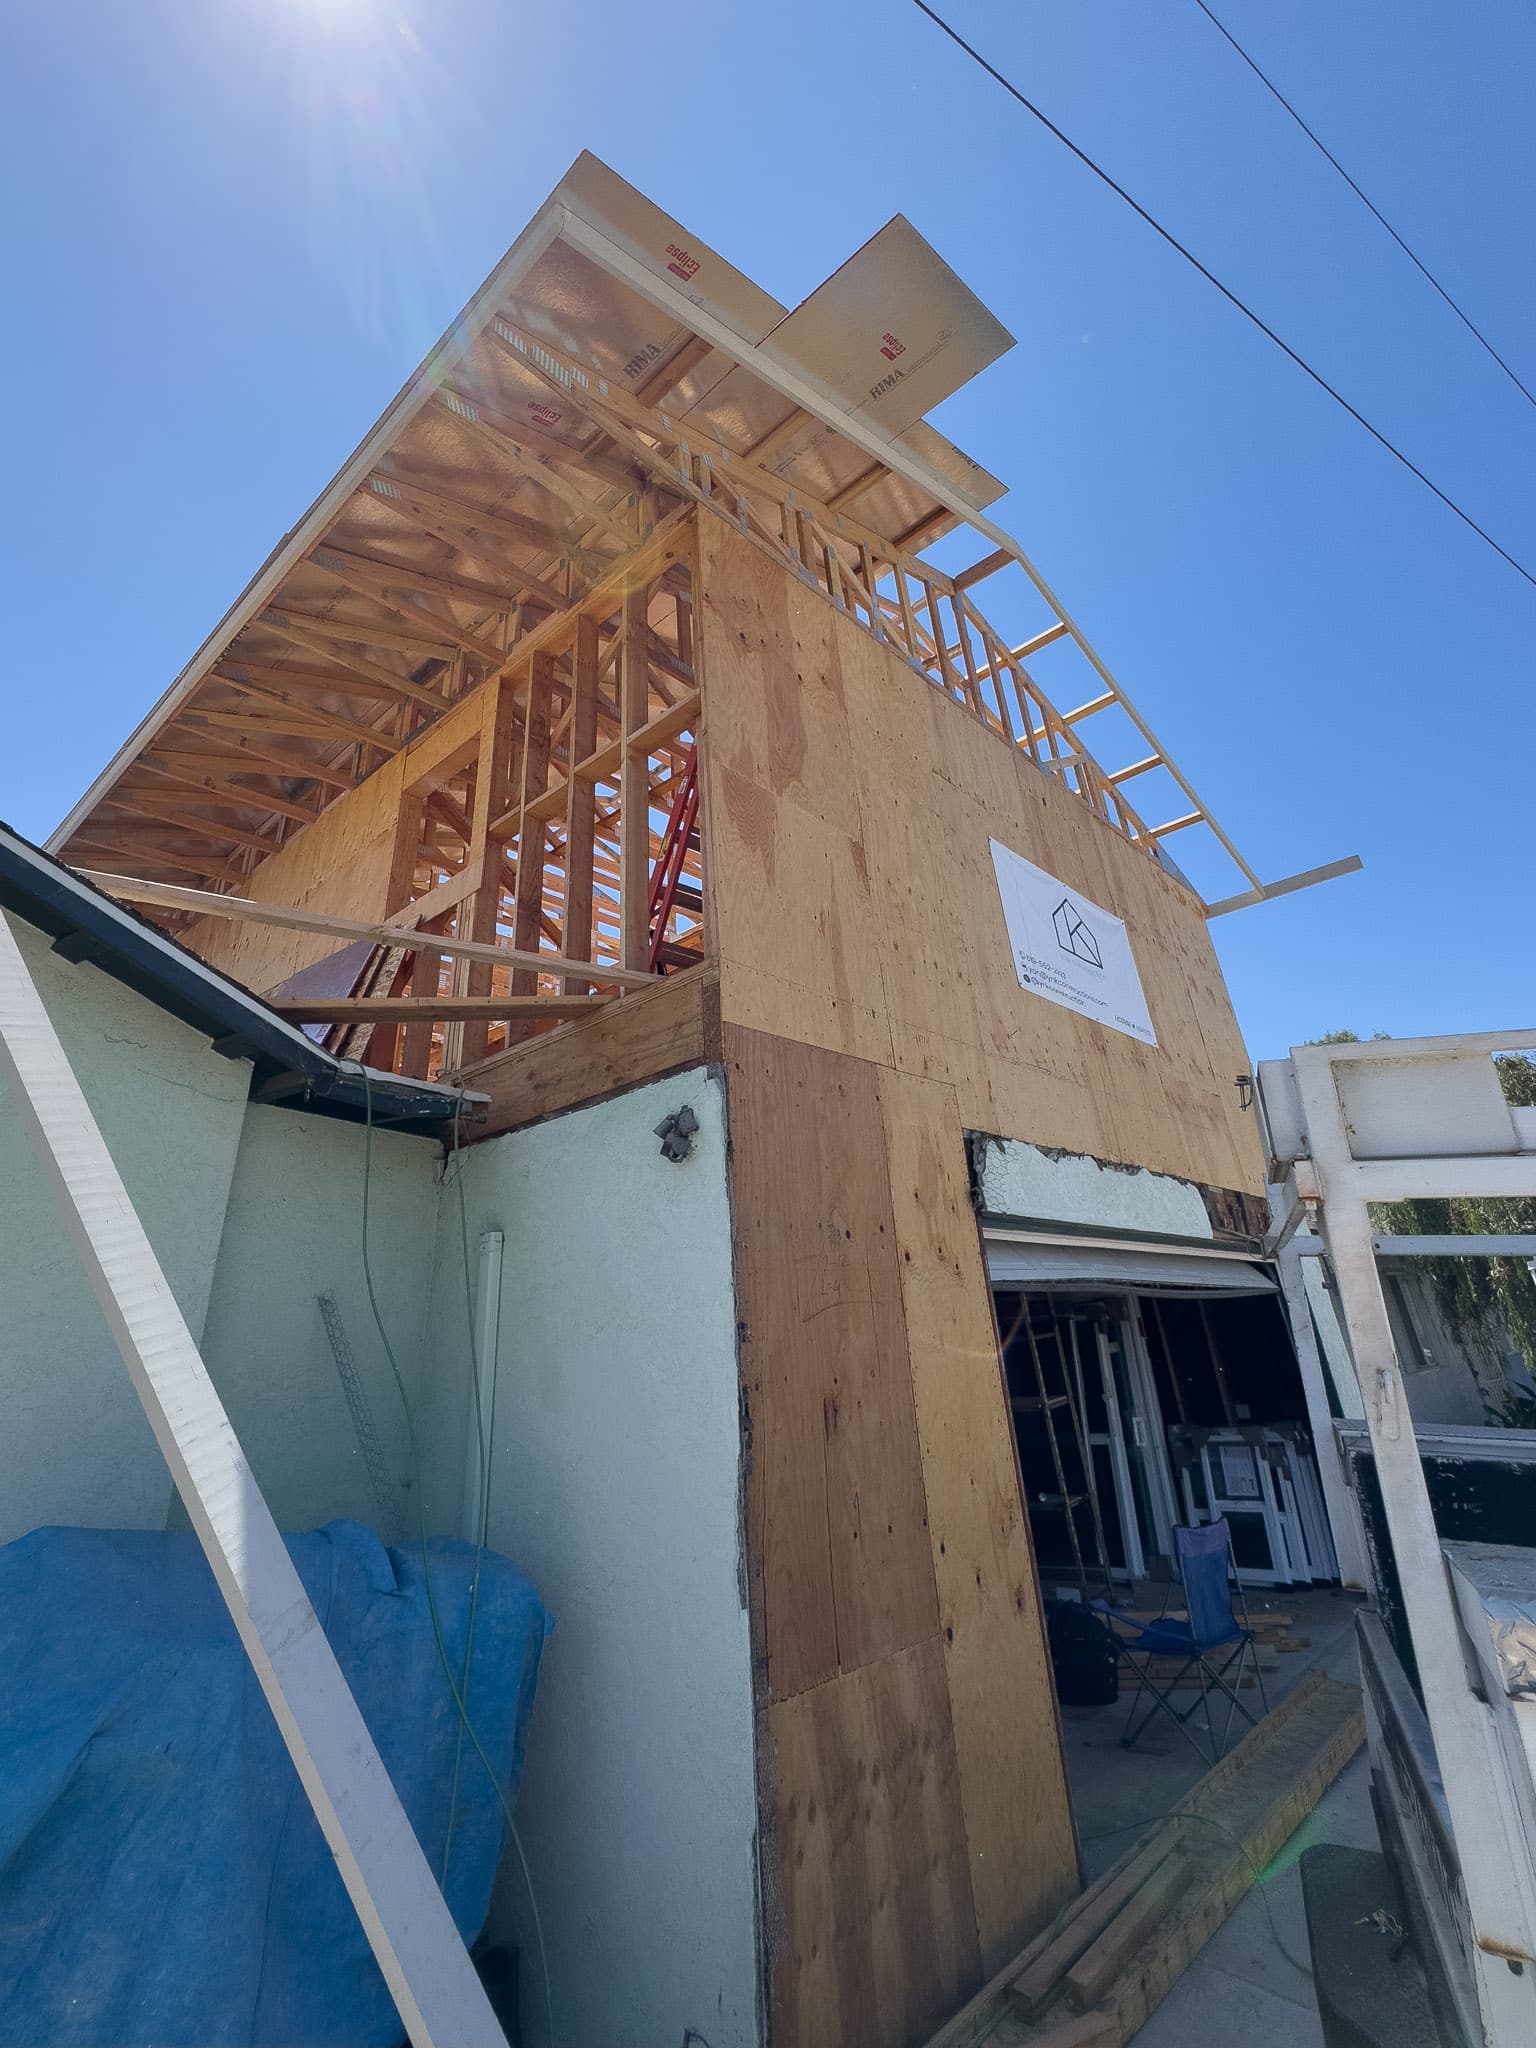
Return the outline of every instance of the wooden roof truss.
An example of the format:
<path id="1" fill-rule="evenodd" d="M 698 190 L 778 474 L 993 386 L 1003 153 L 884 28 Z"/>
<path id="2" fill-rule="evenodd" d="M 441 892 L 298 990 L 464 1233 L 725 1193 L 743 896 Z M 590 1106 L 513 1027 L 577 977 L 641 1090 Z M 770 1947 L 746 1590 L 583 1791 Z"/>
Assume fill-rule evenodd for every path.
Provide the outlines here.
<path id="1" fill-rule="evenodd" d="M 1212 915 L 1354 866 L 1353 860 L 1267 886 L 1247 863 L 1024 552 L 977 507 L 998 486 L 923 425 L 893 439 L 779 357 L 765 354 L 557 194 L 377 429 L 49 844 L 77 865 L 243 898 L 259 865 L 321 811 L 419 738 L 487 679 L 498 676 L 499 757 L 480 750 L 422 795 L 413 844 L 398 851 L 394 909 L 435 905 L 412 924 L 453 924 L 520 949 L 580 938 L 576 956 L 635 968 L 639 847 L 652 859 L 693 733 L 684 506 L 720 514 L 1088 804 L 1110 828 L 1168 867 L 1167 841 L 1204 835 L 1236 868 L 1241 888 L 1206 907 Z M 493 996 L 484 964 L 419 956 L 410 980 L 419 993 Z M 668 947 L 701 948 L 702 878 L 685 878 Z M 666 345 L 633 350 L 636 309 L 672 320 Z M 1008 634 L 990 622 L 974 594 L 985 583 L 1025 627 Z M 938 542 L 957 560 L 962 530 L 974 535 L 969 563 L 947 570 L 927 555 Z M 486 1038 L 468 1012 L 453 1024 L 459 1058 Z M 405 1025 L 398 1054 L 418 1071 L 427 1054 Z M 644 798 L 647 832 L 626 836 L 621 822 Z M 647 730 L 643 791 L 630 742 Z M 576 903 L 566 899 L 565 864 L 581 869 Z"/>

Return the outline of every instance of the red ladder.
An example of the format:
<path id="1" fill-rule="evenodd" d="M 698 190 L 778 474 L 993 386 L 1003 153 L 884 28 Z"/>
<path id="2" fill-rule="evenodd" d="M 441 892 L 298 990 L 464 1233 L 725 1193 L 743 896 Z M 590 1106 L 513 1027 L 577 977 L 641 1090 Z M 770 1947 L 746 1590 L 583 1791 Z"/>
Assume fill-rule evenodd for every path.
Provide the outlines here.
<path id="1" fill-rule="evenodd" d="M 648 968 L 656 972 L 672 910 L 682 880 L 685 862 L 696 823 L 698 809 L 697 746 L 689 750 L 686 768 L 676 790 L 657 861 L 651 873 L 648 896 L 649 938 Z"/>

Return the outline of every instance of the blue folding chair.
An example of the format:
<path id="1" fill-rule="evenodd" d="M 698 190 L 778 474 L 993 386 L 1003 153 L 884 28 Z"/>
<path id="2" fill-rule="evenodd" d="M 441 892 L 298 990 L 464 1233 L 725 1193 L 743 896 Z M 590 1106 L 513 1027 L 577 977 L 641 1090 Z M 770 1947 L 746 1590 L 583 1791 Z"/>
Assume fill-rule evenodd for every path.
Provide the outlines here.
<path id="1" fill-rule="evenodd" d="M 1234 1573 L 1229 1525 L 1223 1517 L 1208 1524 L 1174 1529 L 1176 1558 L 1184 1589 L 1187 1621 L 1164 1617 L 1143 1624 L 1098 1601 L 1093 1604 L 1128 1632 L 1116 1637 L 1121 1655 L 1138 1675 L 1138 1684 L 1121 1742 L 1129 1748 L 1161 1709 L 1172 1719 L 1201 1756 L 1214 1764 L 1225 1752 L 1236 1712 L 1256 1727 L 1257 1719 L 1237 1693 L 1246 1659 L 1251 1657 L 1264 1714 L 1269 1710 L 1241 1584 L 1242 1623 L 1234 1615 L 1232 1592 Z M 1199 1678 L 1200 1694 L 1182 1714 L 1171 1701 L 1172 1690 L 1193 1670 Z M 1152 1657 L 1179 1657 L 1185 1661 L 1161 1687 L 1149 1676 Z M 1224 1694 L 1229 1704 L 1218 1747 L 1211 1707 Z M 1201 1711 L 1210 1749 L 1188 1724 Z"/>

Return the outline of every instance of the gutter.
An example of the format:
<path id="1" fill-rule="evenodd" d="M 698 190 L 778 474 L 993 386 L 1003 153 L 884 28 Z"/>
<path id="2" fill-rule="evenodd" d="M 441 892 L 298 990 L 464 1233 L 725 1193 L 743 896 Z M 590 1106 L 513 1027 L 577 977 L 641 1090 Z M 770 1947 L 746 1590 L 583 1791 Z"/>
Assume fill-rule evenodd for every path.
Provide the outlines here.
<path id="1" fill-rule="evenodd" d="M 368 1116 L 370 1094 L 374 1121 L 396 1127 L 413 1125 L 432 1137 L 453 1120 L 457 1108 L 472 1108 L 488 1098 L 444 1085 L 369 1069 L 365 1084 L 360 1063 L 331 1055 L 250 991 L 205 963 L 162 930 L 82 879 L 80 875 L 0 822 L 0 907 L 48 933 L 63 959 L 90 964 L 207 1037 L 215 1051 L 228 1058 L 249 1060 L 253 1069 L 251 1099 L 361 1122 Z"/>

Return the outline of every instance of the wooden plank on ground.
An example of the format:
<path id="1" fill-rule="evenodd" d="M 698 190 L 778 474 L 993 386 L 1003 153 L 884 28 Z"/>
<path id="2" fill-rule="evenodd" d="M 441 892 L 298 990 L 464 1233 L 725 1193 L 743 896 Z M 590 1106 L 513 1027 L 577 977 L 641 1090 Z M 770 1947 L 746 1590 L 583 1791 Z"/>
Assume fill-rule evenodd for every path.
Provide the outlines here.
<path id="1" fill-rule="evenodd" d="M 1358 1688 L 1324 1680 L 1252 1766 L 1236 1775 L 1214 1814 L 1236 1841 L 1212 1827 L 1208 1883 L 1189 1887 L 1180 1913 L 1158 1927 L 1151 1941 L 1131 1961 L 1105 2002 L 1118 2016 L 1121 2041 L 1129 2040 L 1212 1935 L 1221 1927 L 1260 1873 L 1297 1828 L 1365 1739 Z"/>
<path id="2" fill-rule="evenodd" d="M 1108 2018 L 1104 2041 L 1121 2048 L 1231 1911 L 1261 1869 L 1286 1841 L 1364 1740 L 1358 1690 L 1312 1672 L 1173 1807 L 1165 1820 L 1129 1850 L 1000 1972 L 927 2044 L 927 2048 L 974 2048 L 985 2040 L 998 2048 L 1056 2048 L 1059 2027 Z M 1175 1858 L 1185 1877 L 1167 1911 L 1157 1914 L 1116 1975 L 1101 1987 L 1093 2014 L 1074 2014 L 1067 1995 L 1067 1975 L 1096 1941 L 1109 1935 L 1116 1919 Z M 1061 1995 L 1052 2001 L 1049 1976 L 1055 1972 Z M 1096 1994 L 1085 1981 L 1079 1998 Z"/>
<path id="3" fill-rule="evenodd" d="M 1130 1903 L 1150 1877 L 1168 1862 L 1179 1838 L 1176 1823 L 1159 1827 L 1110 1878 L 1083 1895 L 1060 1929 L 1012 1979 L 1009 1988 L 1013 2000 L 1027 2016 L 1040 2011 L 1055 1997 L 1068 1970 Z"/>
<path id="4" fill-rule="evenodd" d="M 1069 2004 L 1081 2013 L 1097 2006 L 1128 1959 L 1172 1909 L 1180 1895 L 1188 1891 L 1193 1874 L 1190 1852 L 1201 1845 L 1180 1841 L 1157 1869 L 1147 1876 L 1107 1926 L 1067 1970 L 1063 1979 Z"/>

